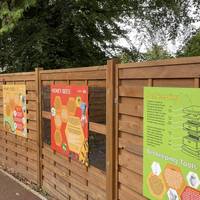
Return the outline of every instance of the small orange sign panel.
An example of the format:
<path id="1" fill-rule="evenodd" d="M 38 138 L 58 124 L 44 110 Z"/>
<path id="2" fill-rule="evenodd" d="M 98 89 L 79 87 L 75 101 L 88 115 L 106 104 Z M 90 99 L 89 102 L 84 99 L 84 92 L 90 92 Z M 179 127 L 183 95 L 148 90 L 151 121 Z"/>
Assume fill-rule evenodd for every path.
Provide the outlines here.
<path id="1" fill-rule="evenodd" d="M 26 101 L 26 86 L 24 85 L 3 85 L 3 105 L 4 123 L 4 127 L 6 131 L 19 136 L 27 137 L 27 120 Z"/>

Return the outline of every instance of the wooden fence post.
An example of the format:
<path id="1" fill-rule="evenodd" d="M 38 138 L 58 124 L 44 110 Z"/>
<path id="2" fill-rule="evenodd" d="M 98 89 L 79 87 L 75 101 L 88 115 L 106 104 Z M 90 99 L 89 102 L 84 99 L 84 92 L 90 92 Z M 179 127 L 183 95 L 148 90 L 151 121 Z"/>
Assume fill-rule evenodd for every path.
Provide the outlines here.
<path id="1" fill-rule="evenodd" d="M 107 61 L 106 80 L 106 200 L 114 200 L 115 198 L 115 189 L 116 191 L 115 182 L 115 154 L 115 65 L 116 61 L 113 59 Z"/>
<path id="2" fill-rule="evenodd" d="M 41 87 L 40 70 L 41 72 L 42 68 L 36 68 L 35 71 L 36 76 L 35 80 L 36 84 L 36 103 L 37 101 L 36 110 L 36 124 L 38 137 L 37 138 L 37 148 L 38 146 L 37 153 L 37 160 L 38 164 L 37 171 L 37 183 L 40 188 L 42 185 L 42 165 L 41 161 L 42 157 L 42 143 L 41 126 Z"/>
<path id="3" fill-rule="evenodd" d="M 118 188 L 119 174 L 118 170 L 119 160 L 119 131 L 118 133 L 119 127 L 119 70 L 117 65 L 115 65 L 115 97 L 115 109 L 114 113 L 115 129 L 115 161 L 115 185 L 114 183 L 115 190 L 115 194 L 114 199 L 117 200 L 118 200 Z M 118 60 L 117 60 L 115 64 L 119 63 L 118 62 Z"/>

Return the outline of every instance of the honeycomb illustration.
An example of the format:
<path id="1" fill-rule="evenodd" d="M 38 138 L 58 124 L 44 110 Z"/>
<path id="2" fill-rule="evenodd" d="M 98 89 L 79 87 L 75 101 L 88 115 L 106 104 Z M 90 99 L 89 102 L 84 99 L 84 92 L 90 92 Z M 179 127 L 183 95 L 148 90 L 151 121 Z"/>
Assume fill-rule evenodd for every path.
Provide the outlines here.
<path id="1" fill-rule="evenodd" d="M 150 173 L 150 175 L 148 177 L 147 183 L 150 191 L 153 196 L 160 200 L 164 198 L 163 197 L 166 191 L 166 189 L 164 181 L 162 174 L 161 174 L 158 176 L 152 173 Z"/>
<path id="2" fill-rule="evenodd" d="M 60 130 L 56 129 L 55 133 L 54 134 L 54 139 L 57 146 L 61 146 L 62 142 L 62 138 Z"/>
<path id="3" fill-rule="evenodd" d="M 61 114 L 61 118 L 64 123 L 67 123 L 69 116 L 67 106 L 62 106 Z"/>
<path id="4" fill-rule="evenodd" d="M 188 186 L 187 185 L 184 189 L 184 190 L 181 195 L 181 200 L 199 200 L 200 198 L 200 191 L 197 190 Z"/>
<path id="5" fill-rule="evenodd" d="M 69 116 L 74 116 L 76 111 L 77 106 L 76 101 L 74 97 L 70 97 L 67 104 L 67 108 L 68 110 Z"/>
<path id="6" fill-rule="evenodd" d="M 181 171 L 177 166 L 169 164 L 167 164 L 165 168 L 163 173 L 165 182 L 168 189 L 171 188 L 177 191 L 178 194 L 180 195 L 184 188 L 186 184 L 184 180 L 184 178 Z"/>
<path id="7" fill-rule="evenodd" d="M 60 115 L 56 115 L 54 119 L 55 121 L 55 123 L 56 129 L 60 129 L 62 124 L 62 120 Z"/>
<path id="8" fill-rule="evenodd" d="M 56 96 L 54 102 L 54 107 L 58 112 L 59 108 L 61 108 L 62 104 L 62 102 L 60 96 Z"/>

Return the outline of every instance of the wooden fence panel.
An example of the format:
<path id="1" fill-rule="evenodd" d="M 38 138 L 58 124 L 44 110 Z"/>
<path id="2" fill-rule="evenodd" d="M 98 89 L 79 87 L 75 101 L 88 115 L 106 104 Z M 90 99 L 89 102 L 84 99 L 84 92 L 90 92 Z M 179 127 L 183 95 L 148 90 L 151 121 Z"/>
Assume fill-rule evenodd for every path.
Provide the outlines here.
<path id="1" fill-rule="evenodd" d="M 51 195 L 60 199 L 81 200 L 91 199 L 92 200 L 106 200 L 106 172 L 103 171 L 92 166 L 86 167 L 76 161 L 69 159 L 54 151 L 50 147 L 50 120 L 51 116 L 50 109 L 50 105 L 46 102 L 50 102 L 50 84 L 53 83 L 57 84 L 62 83 L 69 85 L 88 85 L 89 89 L 89 128 L 90 134 L 100 134 L 106 137 L 106 70 L 105 65 L 101 67 L 97 67 L 76 69 L 70 69 L 62 70 L 61 74 L 59 70 L 40 71 L 41 90 L 42 102 L 42 109 L 41 107 L 42 117 L 41 126 L 45 126 L 42 130 L 43 140 L 42 155 L 42 184 L 44 189 Z"/>
<path id="2" fill-rule="evenodd" d="M 118 142 L 117 154 L 116 158 L 117 162 L 116 166 L 117 172 L 117 179 L 118 190 L 116 199 L 121 200 L 143 200 L 147 199 L 143 195 L 143 179 L 142 181 L 143 173 L 143 89 L 145 86 L 154 87 L 177 87 L 188 88 L 199 87 L 200 67 L 200 60 L 199 56 L 194 58 L 174 59 L 140 63 L 121 64 L 115 65 L 119 75 L 118 81 L 119 83 L 117 99 L 118 99 L 118 118 L 117 116 L 118 129 L 116 135 Z"/>
<path id="3" fill-rule="evenodd" d="M 15 173 L 19 173 L 30 181 L 34 183 L 39 183 L 38 170 L 39 172 L 38 165 L 38 142 L 37 119 L 37 109 L 36 102 L 37 98 L 36 93 L 37 88 L 36 87 L 36 74 L 33 72 L 29 73 L 11 74 L 0 75 L 0 133 L 0 143 L 1 153 L 0 160 L 3 165 L 8 168 L 12 169 Z M 3 126 L 3 84 L 26 84 L 27 113 L 27 117 L 28 137 L 26 138 L 20 137 L 6 131 Z"/>

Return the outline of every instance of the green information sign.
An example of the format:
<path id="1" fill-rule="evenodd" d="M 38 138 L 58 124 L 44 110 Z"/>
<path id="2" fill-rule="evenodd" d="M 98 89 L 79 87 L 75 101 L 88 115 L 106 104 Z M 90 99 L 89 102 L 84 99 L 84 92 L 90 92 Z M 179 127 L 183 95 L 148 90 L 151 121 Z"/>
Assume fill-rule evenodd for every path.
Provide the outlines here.
<path id="1" fill-rule="evenodd" d="M 164 88 L 146 87 L 144 90 L 144 140 L 143 187 L 144 196 L 152 200 L 200 200 L 200 89 L 190 88 L 191 89 L 179 88 Z"/>

